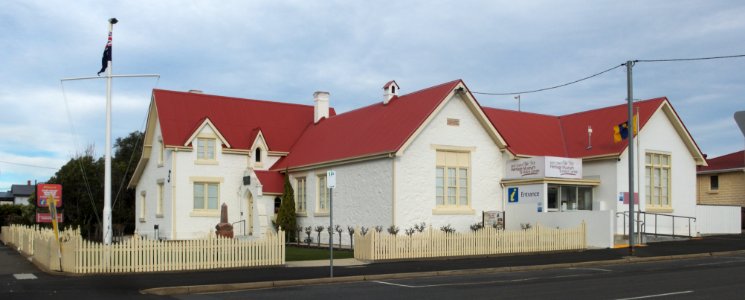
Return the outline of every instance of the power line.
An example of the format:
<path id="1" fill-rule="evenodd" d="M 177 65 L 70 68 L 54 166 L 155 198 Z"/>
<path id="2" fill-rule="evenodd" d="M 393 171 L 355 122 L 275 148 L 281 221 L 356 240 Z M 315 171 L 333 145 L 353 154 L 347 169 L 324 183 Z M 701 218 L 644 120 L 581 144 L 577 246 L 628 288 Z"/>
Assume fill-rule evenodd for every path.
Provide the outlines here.
<path id="1" fill-rule="evenodd" d="M 638 60 L 633 61 L 635 62 L 670 62 L 689 61 L 712 60 L 717 59 L 740 58 L 741 58 L 745 57 L 745 54 L 739 54 L 739 55 L 717 56 L 706 57 L 688 58 L 683 58 L 661 59 L 656 59 Z"/>
<path id="2" fill-rule="evenodd" d="M 540 92 L 559 88 L 567 86 L 574 84 L 596 77 L 625 65 L 626 64 L 620 64 L 615 66 L 594 74 L 569 82 L 549 87 L 531 90 L 514 92 L 493 93 L 485 92 L 478 92 L 472 91 L 472 93 L 477 94 L 499 96 L 512 95 L 532 93 Z"/>
<path id="3" fill-rule="evenodd" d="M 37 168 L 50 169 L 57 170 L 58 168 L 43 166 L 28 164 L 5 161 L 0 160 L 0 163 L 3 163 L 13 165 L 29 167 Z"/>

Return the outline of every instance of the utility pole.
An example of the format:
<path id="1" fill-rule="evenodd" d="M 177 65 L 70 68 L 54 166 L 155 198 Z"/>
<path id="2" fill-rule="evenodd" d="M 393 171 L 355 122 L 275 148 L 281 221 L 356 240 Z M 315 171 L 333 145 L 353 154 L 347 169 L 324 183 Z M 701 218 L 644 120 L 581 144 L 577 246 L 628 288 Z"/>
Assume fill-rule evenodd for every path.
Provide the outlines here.
<path id="1" fill-rule="evenodd" d="M 627 106 L 628 112 L 627 129 L 629 132 L 628 157 L 629 173 L 628 171 L 629 179 L 629 255 L 633 256 L 634 252 L 634 245 L 635 241 L 634 236 L 635 221 L 634 216 L 634 158 L 633 143 L 634 145 L 633 120 L 633 81 L 632 72 L 634 61 L 626 61 L 627 75 Z"/>

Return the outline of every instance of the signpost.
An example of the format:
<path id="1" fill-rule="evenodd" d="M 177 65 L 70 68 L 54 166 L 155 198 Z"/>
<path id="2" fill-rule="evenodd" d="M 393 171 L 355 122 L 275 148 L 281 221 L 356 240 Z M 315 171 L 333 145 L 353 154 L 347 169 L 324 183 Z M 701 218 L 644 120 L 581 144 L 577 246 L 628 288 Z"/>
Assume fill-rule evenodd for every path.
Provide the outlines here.
<path id="1" fill-rule="evenodd" d="M 329 190 L 329 223 L 330 221 L 329 229 L 333 230 L 333 191 L 336 185 L 336 176 L 334 170 L 328 170 L 326 176 L 327 187 Z M 330 262 L 330 277 L 333 278 L 333 233 L 331 230 L 329 233 L 329 240 Z"/>

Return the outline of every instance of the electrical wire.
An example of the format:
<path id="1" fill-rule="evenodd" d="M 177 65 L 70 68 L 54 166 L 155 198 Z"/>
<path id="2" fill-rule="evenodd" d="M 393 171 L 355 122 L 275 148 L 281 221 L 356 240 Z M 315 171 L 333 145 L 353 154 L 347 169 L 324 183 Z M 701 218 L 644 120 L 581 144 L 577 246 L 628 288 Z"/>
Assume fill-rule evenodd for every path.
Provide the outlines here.
<path id="1" fill-rule="evenodd" d="M 98 214 L 98 210 L 95 204 L 89 182 L 83 167 L 81 160 L 83 156 L 77 158 L 79 169 L 80 169 L 89 199 L 93 208 L 94 214 L 99 224 L 101 224 L 101 220 Z M 69 105 L 64 86 L 64 82 L 60 80 L 60 84 L 62 91 L 67 115 L 73 137 L 74 149 L 79 149 L 78 146 L 77 136 L 73 121 L 69 107 Z"/>
<path id="2" fill-rule="evenodd" d="M 42 166 L 28 164 L 5 161 L 0 160 L 0 163 L 3 163 L 13 165 L 29 167 L 37 168 L 50 169 L 57 170 L 58 168 Z"/>
<path id="3" fill-rule="evenodd" d="M 489 95 L 498 96 L 515 95 L 522 94 L 535 93 L 555 89 L 567 86 L 574 84 L 596 77 L 625 65 L 626 64 L 620 64 L 615 66 L 594 74 L 569 82 L 549 87 L 531 90 L 515 92 L 492 93 L 488 92 L 482 92 L 470 91 L 474 94 Z"/>
<path id="4" fill-rule="evenodd" d="M 717 59 L 740 58 L 745 58 L 745 54 L 739 54 L 739 55 L 717 56 L 706 57 L 690 58 L 683 58 L 661 59 L 654 59 L 638 60 L 633 61 L 635 62 L 672 62 L 687 61 L 691 61 L 712 60 Z"/>

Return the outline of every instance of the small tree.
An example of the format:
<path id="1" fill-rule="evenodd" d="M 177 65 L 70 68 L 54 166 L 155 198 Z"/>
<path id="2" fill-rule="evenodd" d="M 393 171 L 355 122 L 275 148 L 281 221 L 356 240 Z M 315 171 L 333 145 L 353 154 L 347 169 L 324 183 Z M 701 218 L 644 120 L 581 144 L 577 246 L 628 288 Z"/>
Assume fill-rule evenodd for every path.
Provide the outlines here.
<path id="1" fill-rule="evenodd" d="M 414 225 L 414 229 L 418 231 L 419 233 L 423 232 L 426 228 L 426 223 L 424 222 L 419 223 L 421 224 L 416 224 Z"/>
<path id="2" fill-rule="evenodd" d="M 319 248 L 320 246 L 320 240 L 321 240 L 320 236 L 321 232 L 325 229 L 325 227 L 321 225 L 315 227 L 315 231 L 317 232 L 317 238 L 318 236 L 317 244 Z"/>
<path id="3" fill-rule="evenodd" d="M 383 226 L 379 225 L 375 226 L 374 228 L 377 233 L 381 233 L 383 229 Z"/>
<path id="4" fill-rule="evenodd" d="M 440 230 L 444 232 L 449 234 L 451 233 L 455 233 L 456 230 L 449 224 L 448 224 L 445 226 L 440 227 Z"/>
<path id="5" fill-rule="evenodd" d="M 387 232 L 392 235 L 397 235 L 397 234 L 399 231 L 399 227 L 395 226 L 396 225 L 391 225 L 391 226 L 387 228 Z"/>
<path id="6" fill-rule="evenodd" d="M 409 229 L 405 229 L 405 234 L 410 237 L 414 234 L 415 231 L 416 233 L 416 229 L 414 228 L 407 228 Z"/>
<path id="7" fill-rule="evenodd" d="M 350 237 L 350 249 L 353 249 L 353 236 L 355 232 L 355 228 L 351 226 L 348 226 L 347 229 L 348 233 Z"/>
<path id="8" fill-rule="evenodd" d="M 277 217 L 277 224 L 285 231 L 288 241 L 293 241 L 295 238 L 295 228 L 297 228 L 296 216 L 294 198 L 294 191 L 289 180 L 289 174 L 286 172 L 284 183 L 284 192 L 282 196 L 281 203 Z"/>
<path id="9" fill-rule="evenodd" d="M 335 230 L 339 235 L 339 248 L 341 248 L 342 244 L 342 234 L 343 230 L 341 226 L 339 225 L 335 225 Z"/>
<path id="10" fill-rule="evenodd" d="M 470 224 L 470 228 L 472 232 L 476 232 L 484 227 L 482 223 L 478 222 L 479 223 L 475 223 L 471 225 Z"/>
<path id="11" fill-rule="evenodd" d="M 312 226 L 308 226 L 304 228 L 304 232 L 305 231 L 307 237 L 306 237 L 305 241 L 309 247 L 312 240 L 310 236 L 310 235 L 312 231 Z"/>
<path id="12" fill-rule="evenodd" d="M 362 226 L 360 230 L 361 235 L 364 236 L 366 235 L 369 229 L 370 228 L 368 228 L 364 226 Z"/>

